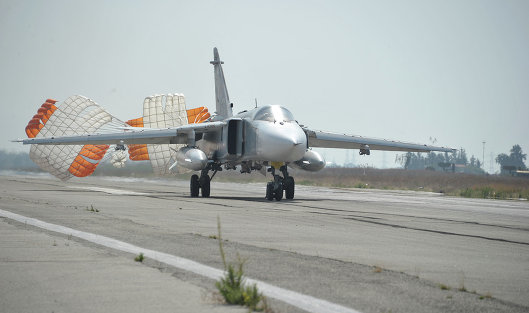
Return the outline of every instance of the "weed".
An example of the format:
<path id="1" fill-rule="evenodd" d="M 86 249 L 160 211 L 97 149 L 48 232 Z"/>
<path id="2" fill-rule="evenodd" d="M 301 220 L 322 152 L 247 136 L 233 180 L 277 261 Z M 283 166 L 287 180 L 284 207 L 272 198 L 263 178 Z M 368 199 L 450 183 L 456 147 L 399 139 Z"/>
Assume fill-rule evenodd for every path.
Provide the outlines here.
<path id="1" fill-rule="evenodd" d="M 55 240 L 54 239 L 53 246 L 57 246 L 57 244 Z"/>
<path id="2" fill-rule="evenodd" d="M 439 284 L 440 289 L 443 290 L 450 290 L 450 287 L 444 284 Z"/>
<path id="3" fill-rule="evenodd" d="M 467 292 L 467 290 L 464 283 L 465 279 L 465 276 L 463 272 L 461 274 L 460 288 L 459 286 L 458 290 L 462 292 Z"/>
<path id="4" fill-rule="evenodd" d="M 383 271 L 382 267 L 378 266 L 374 266 L 373 272 L 376 273 L 381 273 Z"/>
<path id="5" fill-rule="evenodd" d="M 208 238 L 213 239 L 217 239 L 217 236 L 215 235 L 209 235 Z"/>
<path id="6" fill-rule="evenodd" d="M 144 258 L 144 254 L 142 253 L 141 253 L 137 256 L 136 256 L 134 260 L 137 262 L 143 262 Z"/>
<path id="7" fill-rule="evenodd" d="M 246 285 L 244 279 L 244 271 L 243 269 L 245 261 L 238 256 L 238 261 L 236 267 L 232 264 L 227 264 L 226 261 L 221 234 L 221 229 L 220 218 L 217 218 L 219 248 L 224 267 L 226 272 L 225 276 L 215 283 L 215 285 L 224 299 L 226 303 L 231 304 L 242 305 L 248 307 L 250 311 L 259 311 L 272 312 L 268 306 L 264 297 L 259 291 L 256 284 L 249 286 Z"/>
<path id="8" fill-rule="evenodd" d="M 365 189 L 370 188 L 369 185 L 370 184 L 359 182 L 357 183 L 352 187 L 356 188 L 360 188 Z"/>

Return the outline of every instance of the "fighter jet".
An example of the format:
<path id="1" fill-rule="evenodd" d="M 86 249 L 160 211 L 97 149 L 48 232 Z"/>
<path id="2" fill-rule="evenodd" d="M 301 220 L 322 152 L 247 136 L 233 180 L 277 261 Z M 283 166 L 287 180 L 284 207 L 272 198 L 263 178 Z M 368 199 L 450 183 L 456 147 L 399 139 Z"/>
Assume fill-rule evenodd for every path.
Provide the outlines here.
<path id="1" fill-rule="evenodd" d="M 192 175 L 190 181 L 190 197 L 210 197 L 210 181 L 218 171 L 239 169 L 241 173 L 249 173 L 253 171 L 270 172 L 272 179 L 266 186 L 266 199 L 270 200 L 293 199 L 295 192 L 295 180 L 289 173 L 289 167 L 314 172 L 323 169 L 326 163 L 323 157 L 311 148 L 315 147 L 349 149 L 358 149 L 360 155 L 370 155 L 371 150 L 422 152 L 438 151 L 445 152 L 454 152 L 450 148 L 370 138 L 313 130 L 301 125 L 287 108 L 279 105 L 265 105 L 233 114 L 233 105 L 230 101 L 218 50 L 214 47 L 214 60 L 210 62 L 214 67 L 216 106 L 216 113 L 203 122 L 165 128 L 123 127 L 120 131 L 91 133 L 86 130 L 83 135 L 60 136 L 47 136 L 20 140 L 23 144 L 60 146 L 65 145 L 90 145 L 95 148 L 99 145 L 115 145 L 117 150 L 144 144 L 167 145 L 180 145 L 178 150 L 173 151 L 176 161 L 171 167 L 176 165 L 201 173 Z M 46 106 L 45 111 L 53 106 L 53 101 Z M 47 157 L 46 164 L 55 163 Z M 45 114 L 38 117 L 42 119 L 47 118 Z M 87 152 L 78 154 L 87 157 Z"/>

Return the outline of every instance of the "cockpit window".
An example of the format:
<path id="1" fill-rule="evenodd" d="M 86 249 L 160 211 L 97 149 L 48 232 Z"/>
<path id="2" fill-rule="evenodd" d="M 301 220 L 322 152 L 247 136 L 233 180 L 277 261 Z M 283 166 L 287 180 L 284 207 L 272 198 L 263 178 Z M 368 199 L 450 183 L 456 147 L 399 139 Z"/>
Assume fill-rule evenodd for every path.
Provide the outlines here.
<path id="1" fill-rule="evenodd" d="M 254 120 L 260 120 L 274 122 L 287 122 L 294 121 L 294 118 L 291 112 L 284 108 L 280 106 L 276 105 L 272 105 L 270 106 L 262 107 L 255 115 Z"/>

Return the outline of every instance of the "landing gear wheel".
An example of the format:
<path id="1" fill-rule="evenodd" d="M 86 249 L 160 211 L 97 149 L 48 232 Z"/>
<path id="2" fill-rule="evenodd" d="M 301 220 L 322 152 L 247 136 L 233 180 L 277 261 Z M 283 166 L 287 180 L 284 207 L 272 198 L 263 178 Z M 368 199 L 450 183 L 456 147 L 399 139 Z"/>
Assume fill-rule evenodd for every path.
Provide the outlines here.
<path id="1" fill-rule="evenodd" d="M 272 201 L 274 199 L 273 186 L 273 182 L 268 182 L 266 188 L 266 199 L 270 201 Z"/>
<path id="2" fill-rule="evenodd" d="M 198 197 L 199 195 L 199 190 L 200 186 L 198 174 L 197 176 L 196 174 L 191 176 L 190 185 L 190 191 L 191 197 Z"/>
<path id="3" fill-rule="evenodd" d="M 294 178 L 289 176 L 290 177 L 285 178 L 284 182 L 285 194 L 286 199 L 292 199 L 294 198 L 295 188 L 295 183 Z"/>
<path id="4" fill-rule="evenodd" d="M 200 179 L 199 180 L 200 185 L 202 194 L 202 197 L 206 198 L 210 197 L 210 177 L 207 175 L 201 175 Z M 198 197 L 198 192 L 197 195 Z"/>
<path id="5" fill-rule="evenodd" d="M 281 201 L 281 200 L 283 197 L 283 183 L 279 182 L 276 190 L 274 190 L 274 197 L 276 200 L 277 201 Z"/>

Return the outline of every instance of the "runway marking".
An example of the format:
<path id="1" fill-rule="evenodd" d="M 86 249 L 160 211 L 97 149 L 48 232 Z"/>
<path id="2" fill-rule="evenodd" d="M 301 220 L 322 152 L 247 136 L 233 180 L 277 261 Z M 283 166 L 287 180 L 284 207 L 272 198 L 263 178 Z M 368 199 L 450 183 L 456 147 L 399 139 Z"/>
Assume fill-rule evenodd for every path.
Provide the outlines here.
<path id="1" fill-rule="evenodd" d="M 0 216 L 14 220 L 23 223 L 66 235 L 70 235 L 84 240 L 110 248 L 134 254 L 143 253 L 145 257 L 212 279 L 217 280 L 224 276 L 225 272 L 221 270 L 184 258 L 153 250 L 147 249 L 124 242 L 119 240 L 104 236 L 81 231 L 55 224 L 53 224 L 0 209 Z M 245 278 L 249 284 L 256 284 L 259 289 L 268 297 L 282 301 L 309 312 L 318 313 L 359 313 L 361 312 L 328 301 L 279 287 L 255 279 Z"/>
<path id="2" fill-rule="evenodd" d="M 118 189 L 107 188 L 91 186 L 66 186 L 69 188 L 78 189 L 82 189 L 94 191 L 120 195 L 146 195 L 146 193 L 143 193 L 126 190 Z"/>

